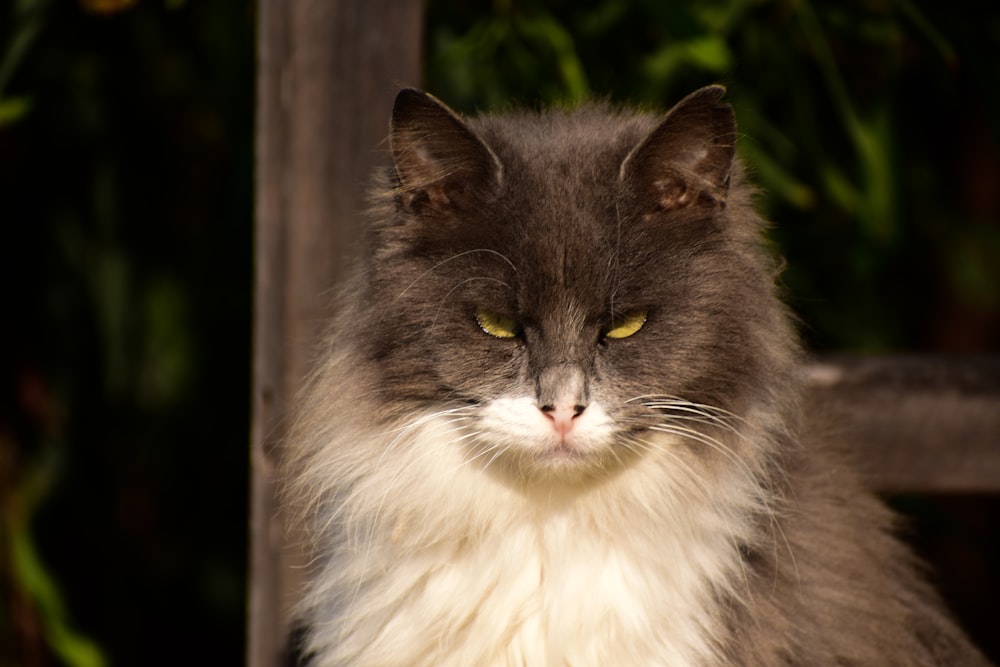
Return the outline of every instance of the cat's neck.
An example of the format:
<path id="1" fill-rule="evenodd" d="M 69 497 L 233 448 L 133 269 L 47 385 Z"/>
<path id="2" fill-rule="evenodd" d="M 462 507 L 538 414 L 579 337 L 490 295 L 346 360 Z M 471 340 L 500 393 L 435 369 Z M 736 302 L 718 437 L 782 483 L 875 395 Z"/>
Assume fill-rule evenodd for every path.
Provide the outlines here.
<path id="1" fill-rule="evenodd" d="M 368 472 L 384 479 L 353 491 L 341 516 L 367 519 L 350 533 L 349 550 L 366 556 L 351 559 L 335 578 L 357 593 L 343 618 L 360 620 L 347 626 L 337 641 L 345 651 L 369 652 L 376 639 L 367 635 L 373 617 L 391 618 L 394 627 L 410 627 L 410 665 L 545 665 L 560 657 L 605 655 L 597 664 L 613 664 L 624 658 L 610 652 L 629 645 L 635 654 L 625 664 L 705 664 L 718 648 L 713 640 L 720 621 L 719 600 L 741 598 L 741 547 L 759 541 L 757 517 L 766 509 L 760 488 L 740 469 L 718 472 L 711 489 L 683 456 L 648 456 L 584 493 L 531 493 L 483 472 L 483 464 L 460 458 L 448 420 L 428 419 L 403 440 L 386 442 L 398 453 Z M 677 445 L 664 436 L 649 445 L 665 452 Z M 447 635 L 448 647 L 435 649 L 426 639 Z M 486 647 L 503 654 L 476 653 Z M 374 530 L 369 519 L 378 511 Z"/>

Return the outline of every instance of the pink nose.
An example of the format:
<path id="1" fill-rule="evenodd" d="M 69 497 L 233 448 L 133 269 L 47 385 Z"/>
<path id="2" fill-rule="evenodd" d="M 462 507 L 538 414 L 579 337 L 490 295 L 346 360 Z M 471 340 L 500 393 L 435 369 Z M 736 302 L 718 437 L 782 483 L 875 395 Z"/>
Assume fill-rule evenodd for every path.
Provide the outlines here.
<path id="1" fill-rule="evenodd" d="M 584 411 L 585 406 L 568 403 L 555 403 L 557 404 L 543 406 L 541 410 L 553 423 L 554 428 L 560 437 L 565 437 L 572 429 L 574 419 Z"/>

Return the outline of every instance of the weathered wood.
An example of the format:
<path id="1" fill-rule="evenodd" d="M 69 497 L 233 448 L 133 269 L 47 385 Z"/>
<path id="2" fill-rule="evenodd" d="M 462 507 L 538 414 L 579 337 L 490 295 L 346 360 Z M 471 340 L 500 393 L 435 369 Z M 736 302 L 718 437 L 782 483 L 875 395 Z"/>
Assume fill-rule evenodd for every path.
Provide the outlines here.
<path id="1" fill-rule="evenodd" d="M 274 498 L 276 461 L 290 406 L 320 325 L 327 313 L 327 297 L 358 234 L 365 182 L 385 152 L 378 149 L 387 134 L 388 114 L 398 87 L 419 84 L 423 5 L 417 0 L 259 0 L 255 260 L 256 266 L 251 451 L 251 534 L 247 663 L 253 667 L 273 667 L 280 664 L 287 649 L 289 608 L 302 558 L 286 545 L 285 529 Z"/>
<path id="2" fill-rule="evenodd" d="M 816 427 L 855 455 L 876 488 L 886 492 L 1000 492 L 1000 358 L 877 357 L 873 358 L 833 357 L 817 361 L 809 370 L 808 410 Z"/>

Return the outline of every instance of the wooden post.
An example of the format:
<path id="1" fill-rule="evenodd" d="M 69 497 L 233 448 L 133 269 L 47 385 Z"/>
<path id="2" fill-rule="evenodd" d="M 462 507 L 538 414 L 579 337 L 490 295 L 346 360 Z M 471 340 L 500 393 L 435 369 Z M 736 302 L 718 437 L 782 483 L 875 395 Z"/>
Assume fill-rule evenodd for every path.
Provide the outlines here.
<path id="1" fill-rule="evenodd" d="M 418 0 L 259 0 L 256 166 L 255 294 L 251 448 L 251 531 L 247 663 L 252 667 L 275 667 L 283 662 L 288 648 L 290 602 L 296 588 L 301 559 L 286 543 L 285 529 L 275 501 L 275 471 L 289 410 L 320 324 L 328 316 L 326 295 L 336 282 L 358 233 L 365 186 L 375 165 L 386 155 L 383 144 L 394 94 L 400 86 L 419 84 L 423 7 Z"/>

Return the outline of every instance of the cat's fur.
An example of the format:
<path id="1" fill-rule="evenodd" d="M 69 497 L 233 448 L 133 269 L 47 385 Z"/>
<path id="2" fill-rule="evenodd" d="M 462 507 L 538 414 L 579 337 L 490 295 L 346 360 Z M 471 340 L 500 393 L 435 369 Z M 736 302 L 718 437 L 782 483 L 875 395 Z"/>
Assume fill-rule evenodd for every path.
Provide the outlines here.
<path id="1" fill-rule="evenodd" d="M 311 664 L 322 666 L 539 667 L 729 665 L 974 665 L 984 661 L 947 617 L 907 550 L 892 535 L 892 516 L 860 483 L 843 458 L 799 431 L 799 350 L 785 309 L 775 295 L 776 264 L 760 238 L 762 225 L 734 150 L 735 122 L 718 86 L 690 95 L 665 116 L 614 111 L 604 106 L 461 119 L 432 97 L 409 89 L 398 94 L 391 127 L 392 168 L 378 179 L 370 225 L 371 252 L 345 299 L 289 440 L 290 507 L 304 519 L 313 549 L 313 570 L 300 608 Z M 512 338 L 497 338 L 480 327 L 479 311 L 498 314 L 519 325 Z M 608 338 L 608 328 L 639 311 L 646 321 L 632 336 Z"/>

